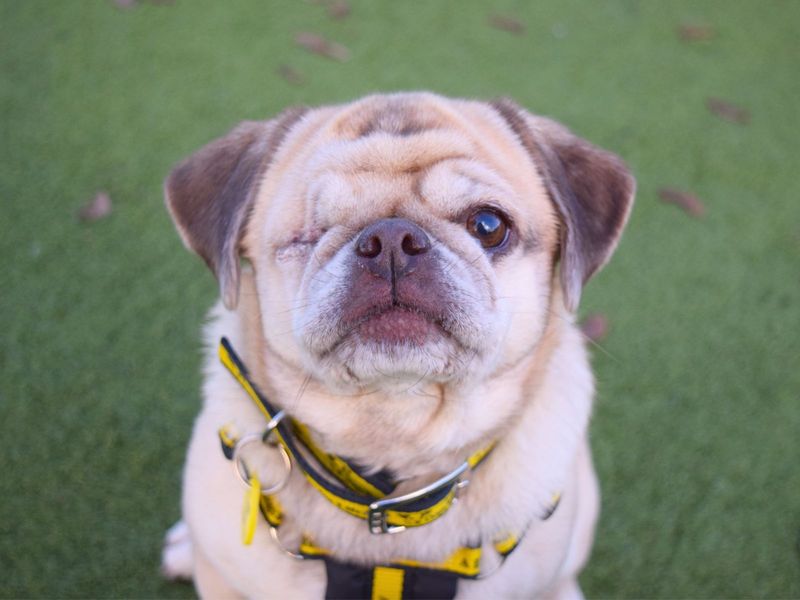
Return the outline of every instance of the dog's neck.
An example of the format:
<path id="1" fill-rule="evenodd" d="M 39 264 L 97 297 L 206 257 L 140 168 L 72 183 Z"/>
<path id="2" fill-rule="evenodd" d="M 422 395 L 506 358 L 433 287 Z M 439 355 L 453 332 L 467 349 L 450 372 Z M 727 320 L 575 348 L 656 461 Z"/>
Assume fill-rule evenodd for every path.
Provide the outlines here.
<path id="1" fill-rule="evenodd" d="M 399 391 L 370 389 L 348 394 L 330 390 L 326 385 L 286 362 L 267 345 L 260 323 L 240 323 L 241 354 L 254 380 L 275 405 L 285 409 L 292 416 L 308 426 L 317 444 L 326 451 L 351 459 L 376 470 L 389 469 L 399 481 L 431 477 L 453 469 L 472 453 L 494 441 L 500 441 L 514 428 L 520 417 L 535 401 L 567 322 L 550 310 L 550 316 L 538 345 L 526 359 L 516 364 L 498 367 L 494 373 L 480 383 L 427 383 L 422 381 Z M 493 399 L 502 396 L 514 398 L 509 414 L 498 414 Z M 241 308 L 251 319 L 260 313 L 256 305 Z M 243 294 L 244 302 L 258 303 L 255 295 Z M 466 402 L 468 397 L 478 397 L 479 401 Z"/>

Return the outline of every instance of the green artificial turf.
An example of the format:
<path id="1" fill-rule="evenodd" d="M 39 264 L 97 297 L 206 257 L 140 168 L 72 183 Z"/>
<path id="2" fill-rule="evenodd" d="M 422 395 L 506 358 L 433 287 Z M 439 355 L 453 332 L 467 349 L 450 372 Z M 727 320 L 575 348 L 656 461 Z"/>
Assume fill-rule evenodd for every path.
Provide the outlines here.
<path id="1" fill-rule="evenodd" d="M 535 111 L 556 117 L 583 135 L 625 157 L 640 181 L 637 204 L 617 256 L 585 292 L 582 312 L 607 314 L 611 331 L 594 355 L 599 391 L 591 437 L 603 490 L 603 510 L 592 560 L 580 579 L 589 597 L 800 597 L 800 220 L 800 1 L 581 1 L 353 1 L 351 16 L 334 21 L 320 2 L 177 0 L 171 3 L 141 2 L 128 11 L 99 0 L 1 1 L 0 10 L 0 340 L 0 597 L 190 597 L 190 586 L 162 582 L 158 569 L 162 533 L 179 516 L 179 475 L 193 417 L 199 408 L 199 327 L 217 292 L 212 277 L 199 260 L 184 251 L 162 205 L 161 182 L 173 163 L 241 120 L 267 117 L 290 105 L 345 101 L 376 90 L 430 89 L 449 95 L 486 98 L 508 94 Z M 353 58 L 343 64 L 306 52 L 292 42 L 297 31 L 315 31 L 349 47 Z M 697 220 L 656 197 L 661 186 L 691 190 L 705 202 L 707 215 Z M 115 206 L 110 217 L 91 223 L 77 221 L 75 212 L 99 190 L 108 190 Z M 750 124 L 733 124 L 707 111 L 706 97 L 719 97 L 751 111 Z M 519 36 L 486 25 L 493 12 L 516 17 L 527 29 Z M 713 27 L 712 39 L 686 42 L 675 33 L 682 22 Z M 304 85 L 291 84 L 276 73 L 285 64 L 304 75 Z"/>

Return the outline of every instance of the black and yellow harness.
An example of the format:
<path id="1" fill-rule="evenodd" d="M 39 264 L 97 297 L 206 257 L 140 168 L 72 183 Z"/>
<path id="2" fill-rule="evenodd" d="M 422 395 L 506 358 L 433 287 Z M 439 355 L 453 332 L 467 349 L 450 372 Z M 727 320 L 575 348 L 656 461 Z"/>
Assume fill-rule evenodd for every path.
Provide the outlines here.
<path id="1" fill-rule="evenodd" d="M 294 461 L 311 486 L 336 507 L 354 517 L 364 520 L 372 534 L 396 533 L 411 527 L 423 526 L 443 516 L 455 503 L 460 489 L 467 483 L 463 476 L 470 470 L 476 468 L 490 455 L 494 444 L 484 447 L 470 456 L 456 469 L 420 490 L 390 498 L 397 485 L 386 471 L 371 473 L 356 463 L 324 451 L 315 444 L 308 429 L 271 404 L 252 381 L 246 368 L 225 337 L 221 339 L 218 356 L 268 420 L 265 433 L 238 437 L 227 426 L 220 429 L 219 434 L 224 456 L 233 461 L 237 472 L 248 487 L 243 518 L 243 543 L 250 544 L 254 532 L 259 511 L 269 524 L 271 536 L 287 554 L 299 559 L 319 559 L 325 562 L 327 577 L 326 598 L 453 598 L 459 578 L 478 579 L 488 575 L 480 569 L 482 545 L 461 547 L 442 562 L 426 563 L 408 559 L 396 559 L 387 563 L 366 567 L 336 560 L 330 551 L 315 544 L 310 536 L 304 536 L 297 551 L 288 550 L 281 544 L 278 529 L 283 521 L 283 510 L 275 494 L 287 481 Z M 241 449 L 253 441 L 275 443 L 284 461 L 285 477 L 267 489 L 262 489 L 257 474 L 249 472 L 241 457 Z M 500 558 L 499 566 L 519 544 L 522 533 L 509 533 L 498 538 L 492 545 Z M 542 519 L 547 519 L 556 509 L 561 496 L 556 494 Z"/>

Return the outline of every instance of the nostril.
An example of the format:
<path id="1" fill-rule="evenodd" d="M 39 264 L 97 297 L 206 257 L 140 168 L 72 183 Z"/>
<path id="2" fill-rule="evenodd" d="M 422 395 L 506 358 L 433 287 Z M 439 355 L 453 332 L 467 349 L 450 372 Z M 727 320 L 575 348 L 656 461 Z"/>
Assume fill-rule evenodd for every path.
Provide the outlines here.
<path id="1" fill-rule="evenodd" d="M 430 247 L 429 241 L 426 236 L 419 236 L 409 232 L 403 238 L 401 242 L 401 248 L 405 254 L 412 256 L 424 253 L 428 251 Z"/>
<path id="2" fill-rule="evenodd" d="M 380 239 L 377 235 L 369 235 L 367 236 L 362 236 L 358 241 L 356 248 L 356 254 L 365 258 L 375 258 L 382 252 L 382 245 Z"/>

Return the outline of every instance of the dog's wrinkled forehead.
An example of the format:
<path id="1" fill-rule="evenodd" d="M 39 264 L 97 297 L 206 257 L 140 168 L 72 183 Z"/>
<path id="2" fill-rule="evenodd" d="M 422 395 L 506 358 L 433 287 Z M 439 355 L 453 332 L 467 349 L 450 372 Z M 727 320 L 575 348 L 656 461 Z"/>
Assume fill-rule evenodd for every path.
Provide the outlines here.
<path id="1" fill-rule="evenodd" d="M 388 98 L 384 97 L 368 102 L 356 104 L 352 109 L 347 111 L 332 125 L 337 133 L 343 137 L 351 139 L 357 139 L 376 133 L 384 133 L 395 136 L 406 137 L 432 130 L 448 127 L 447 115 L 428 102 L 407 98 Z"/>
<path id="2" fill-rule="evenodd" d="M 455 219 L 469 205 L 479 202 L 504 205 L 508 211 L 521 210 L 519 184 L 537 191 L 526 200 L 528 204 L 539 202 L 538 209 L 545 220 L 552 214 L 545 192 L 531 169 L 526 170 L 527 181 L 520 183 L 520 173 L 503 173 L 503 164 L 510 161 L 496 148 L 498 133 L 485 126 L 489 133 L 482 138 L 480 125 L 466 120 L 457 112 L 436 102 L 417 97 L 386 98 L 378 97 L 348 107 L 332 118 L 318 132 L 313 151 L 295 162 L 303 175 L 308 206 L 307 219 L 324 228 L 337 224 L 366 225 L 370 220 L 388 216 Z M 527 157 L 521 152 L 514 159 L 525 162 Z M 532 221 L 520 217 L 519 222 Z"/>
<path id="3" fill-rule="evenodd" d="M 323 133 L 327 140 L 321 144 L 314 161 L 309 166 L 312 171 L 334 171 L 353 178 L 355 182 L 364 182 L 364 177 L 377 176 L 395 179 L 416 177 L 421 173 L 444 161 L 466 159 L 474 154 L 474 148 L 466 137 L 459 134 L 454 122 L 433 107 L 423 103 L 397 100 L 369 103 L 362 107 L 358 105 L 345 111 L 332 121 Z"/>

